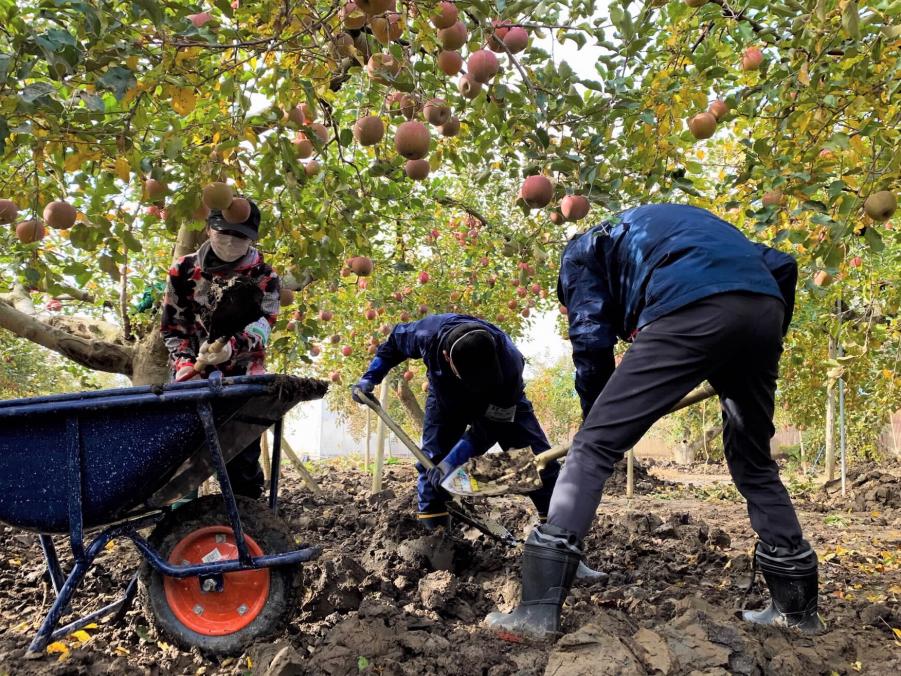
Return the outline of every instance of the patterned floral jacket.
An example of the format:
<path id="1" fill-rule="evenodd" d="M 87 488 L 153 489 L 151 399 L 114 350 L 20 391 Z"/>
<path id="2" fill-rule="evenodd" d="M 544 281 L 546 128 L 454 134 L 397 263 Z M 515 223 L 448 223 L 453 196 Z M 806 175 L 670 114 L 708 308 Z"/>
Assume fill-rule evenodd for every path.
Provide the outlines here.
<path id="1" fill-rule="evenodd" d="M 225 286 L 234 275 L 243 275 L 252 278 L 263 291 L 259 320 L 251 324 L 241 333 L 231 338 L 232 359 L 216 367 L 226 375 L 254 375 L 265 373 L 265 349 L 271 328 L 275 323 L 279 309 L 280 284 L 278 276 L 270 266 L 264 262 L 262 254 L 253 247 L 236 263 L 211 267 L 203 262 L 209 260 L 209 243 L 205 243 L 198 251 L 180 258 L 170 269 L 162 313 L 162 333 L 170 358 L 170 365 L 173 375 L 183 366 L 195 363 L 201 345 L 210 334 L 203 320 L 210 315 L 212 299 L 220 297 L 214 290 L 216 286 Z M 212 369 L 208 367 L 203 373 L 205 377 Z"/>

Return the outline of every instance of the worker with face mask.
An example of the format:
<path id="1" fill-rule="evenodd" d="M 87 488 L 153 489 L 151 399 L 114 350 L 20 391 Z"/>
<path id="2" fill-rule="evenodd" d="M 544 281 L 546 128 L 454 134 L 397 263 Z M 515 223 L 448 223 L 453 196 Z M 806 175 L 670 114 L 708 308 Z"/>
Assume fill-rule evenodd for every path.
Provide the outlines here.
<path id="1" fill-rule="evenodd" d="M 209 239 L 195 252 L 181 258 L 170 268 L 162 316 L 162 335 L 169 354 L 169 362 L 173 380 L 207 376 L 215 369 L 226 375 L 253 375 L 265 373 L 265 351 L 271 329 L 276 320 L 279 308 L 280 283 L 276 274 L 253 244 L 259 238 L 260 212 L 256 204 L 250 201 L 250 216 L 242 223 L 229 223 L 219 210 L 213 210 L 208 217 L 206 231 Z M 262 291 L 258 318 L 228 340 L 218 351 L 209 339 L 210 328 L 205 322 L 223 292 L 239 276 L 251 279 Z M 228 463 L 229 477 L 235 493 L 255 498 L 263 493 L 263 473 L 259 464 L 260 446 L 259 439 Z"/>

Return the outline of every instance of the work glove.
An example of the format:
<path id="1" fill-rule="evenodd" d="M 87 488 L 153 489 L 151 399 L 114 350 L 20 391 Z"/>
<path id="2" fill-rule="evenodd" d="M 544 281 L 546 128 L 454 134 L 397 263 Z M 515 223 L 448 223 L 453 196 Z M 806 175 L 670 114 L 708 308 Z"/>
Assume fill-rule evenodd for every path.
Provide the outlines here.
<path id="1" fill-rule="evenodd" d="M 176 382 L 182 382 L 195 379 L 200 377 L 200 373 L 196 369 L 194 362 L 189 362 L 179 367 L 176 372 L 175 377 Z"/>
<path id="2" fill-rule="evenodd" d="M 247 325 L 243 332 L 250 337 L 254 343 L 256 349 L 262 349 L 266 347 L 271 333 L 271 327 L 268 321 L 264 316 Z"/>
<path id="3" fill-rule="evenodd" d="M 358 396 L 358 391 L 366 394 L 369 398 L 377 401 L 374 395 L 375 383 L 363 377 L 359 382 L 352 387 L 352 397 L 354 401 L 360 404 L 365 404 L 367 403 L 362 397 Z"/>
<path id="4" fill-rule="evenodd" d="M 233 350 L 230 341 L 225 343 L 221 349 L 216 350 L 213 344 L 208 341 L 205 341 L 200 347 L 198 360 L 207 365 L 213 366 L 221 364 L 231 359 Z"/>
<path id="5" fill-rule="evenodd" d="M 429 469 L 426 473 L 428 481 L 433 488 L 439 491 L 444 491 L 443 487 L 441 485 L 444 479 L 454 470 L 456 466 L 444 460 L 436 466 Z"/>

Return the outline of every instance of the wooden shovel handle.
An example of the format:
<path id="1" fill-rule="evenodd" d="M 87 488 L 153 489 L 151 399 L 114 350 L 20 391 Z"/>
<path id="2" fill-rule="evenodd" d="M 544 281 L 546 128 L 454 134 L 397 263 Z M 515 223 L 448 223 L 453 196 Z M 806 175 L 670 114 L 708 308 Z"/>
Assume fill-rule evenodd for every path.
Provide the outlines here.
<path id="1" fill-rule="evenodd" d="M 713 396 L 716 392 L 709 383 L 705 383 L 703 386 L 691 392 L 681 399 L 668 413 L 671 413 L 682 409 Z M 543 470 L 548 463 L 566 455 L 570 448 L 570 443 L 555 446 L 550 449 L 535 456 L 535 464 L 539 471 Z"/>
<path id="2" fill-rule="evenodd" d="M 353 393 L 367 406 L 372 410 L 410 451 L 413 455 L 426 469 L 430 469 L 435 466 L 433 462 L 392 418 L 387 413 L 378 401 L 357 387 L 353 387 Z"/>

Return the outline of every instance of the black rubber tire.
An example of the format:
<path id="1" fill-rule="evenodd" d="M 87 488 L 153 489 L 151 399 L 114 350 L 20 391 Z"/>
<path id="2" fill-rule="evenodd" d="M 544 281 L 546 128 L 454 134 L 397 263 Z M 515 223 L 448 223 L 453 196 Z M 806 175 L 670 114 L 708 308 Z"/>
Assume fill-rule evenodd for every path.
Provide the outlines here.
<path id="1" fill-rule="evenodd" d="M 178 620 L 168 604 L 163 585 L 164 577 L 144 561 L 140 567 L 139 582 L 139 594 L 145 614 L 156 629 L 182 648 L 196 647 L 205 654 L 219 656 L 238 655 L 253 642 L 282 633 L 297 607 L 302 584 L 301 565 L 270 567 L 270 589 L 265 605 L 253 622 L 235 633 L 219 636 L 209 636 L 197 633 Z M 210 495 L 195 500 L 167 515 L 155 528 L 147 540 L 165 560 L 177 544 L 192 531 L 213 525 L 229 524 L 221 495 Z M 298 548 L 286 524 L 261 503 L 241 496 L 236 496 L 244 532 L 256 542 L 265 554 L 281 553 Z"/>

